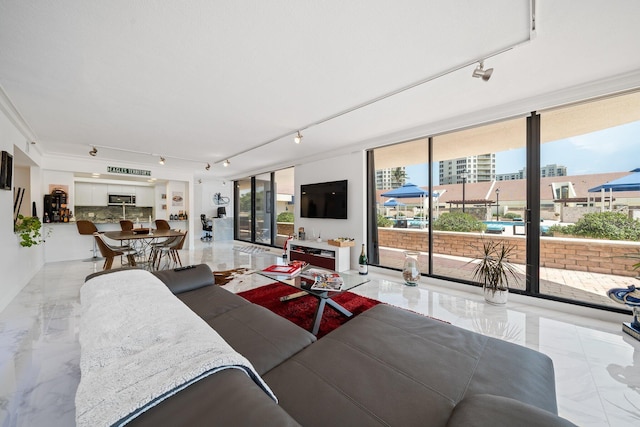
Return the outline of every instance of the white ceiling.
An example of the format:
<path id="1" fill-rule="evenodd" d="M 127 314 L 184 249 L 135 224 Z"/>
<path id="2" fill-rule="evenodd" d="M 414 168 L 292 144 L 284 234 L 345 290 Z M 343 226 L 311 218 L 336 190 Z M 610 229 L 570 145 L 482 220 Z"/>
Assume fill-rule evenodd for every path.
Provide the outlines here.
<path id="1" fill-rule="evenodd" d="M 397 0 L 274 0 L 106 1 L 64 0 L 54 2 L 29 0 L 0 0 L 0 85 L 27 125 L 26 132 L 45 156 L 79 157 L 91 161 L 90 146 L 98 146 L 98 157 L 141 167 L 158 162 L 151 154 L 167 156 L 167 167 L 191 168 L 199 178 L 229 178 L 289 166 L 311 159 L 393 142 L 458 125 L 537 109 L 542 96 L 627 75 L 626 84 L 640 86 L 640 25 L 640 2 L 635 0 L 538 0 L 535 7 L 536 29 L 530 42 L 531 0 Z M 471 77 L 475 61 L 491 56 L 484 65 L 496 69 L 489 83 Z M 366 106 L 373 100 L 423 81 L 427 82 Z M 303 144 L 293 144 L 293 133 L 303 128 Z M 226 169 L 220 163 L 228 157 L 232 164 Z M 207 161 L 213 165 L 210 171 L 203 170 Z"/>

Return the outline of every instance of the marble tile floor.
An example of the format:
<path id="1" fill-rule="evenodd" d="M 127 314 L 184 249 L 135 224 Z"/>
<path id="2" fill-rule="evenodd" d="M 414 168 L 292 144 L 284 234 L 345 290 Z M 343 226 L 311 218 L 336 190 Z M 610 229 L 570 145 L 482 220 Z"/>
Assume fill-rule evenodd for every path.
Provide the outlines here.
<path id="1" fill-rule="evenodd" d="M 398 273 L 371 268 L 370 282 L 354 290 L 359 294 L 447 321 L 461 327 L 510 341 L 545 353 L 554 360 L 559 414 L 581 426 L 635 426 L 640 424 L 640 343 L 621 332 L 620 322 L 630 320 L 625 316 L 528 298 L 512 294 L 506 308 L 485 304 L 478 289 L 443 281 L 422 279 L 418 287 L 408 287 L 402 284 Z M 75 261 L 46 264 L 0 315 L 0 426 L 74 426 L 74 398 L 80 375 L 78 334 L 80 310 L 79 290 L 85 276 L 101 268 L 101 263 Z M 180 253 L 184 264 L 207 263 L 213 270 L 225 270 L 238 267 L 263 268 L 273 263 L 280 251 L 248 253 L 232 249 L 238 242 L 196 242 L 196 248 Z M 236 292 L 268 284 L 270 280 L 258 275 L 249 275 L 229 285 L 230 290 Z"/>

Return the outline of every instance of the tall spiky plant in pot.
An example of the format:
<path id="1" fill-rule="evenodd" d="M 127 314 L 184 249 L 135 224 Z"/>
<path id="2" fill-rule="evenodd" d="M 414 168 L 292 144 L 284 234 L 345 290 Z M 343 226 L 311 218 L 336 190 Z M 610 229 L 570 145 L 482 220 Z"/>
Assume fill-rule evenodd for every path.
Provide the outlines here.
<path id="1" fill-rule="evenodd" d="M 516 246 L 506 241 L 488 240 L 483 239 L 479 257 L 474 258 L 470 263 L 475 263 L 473 270 L 473 280 L 477 281 L 483 285 L 484 295 L 486 301 L 492 304 L 506 304 L 508 297 L 509 282 L 511 279 L 515 283 L 519 282 L 518 272 L 515 267 L 509 260 L 513 257 L 516 250 Z"/>

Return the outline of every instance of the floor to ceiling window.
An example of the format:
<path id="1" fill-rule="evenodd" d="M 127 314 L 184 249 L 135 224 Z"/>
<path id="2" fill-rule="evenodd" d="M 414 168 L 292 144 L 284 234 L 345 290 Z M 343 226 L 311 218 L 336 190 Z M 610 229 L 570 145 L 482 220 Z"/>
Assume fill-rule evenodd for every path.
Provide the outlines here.
<path id="1" fill-rule="evenodd" d="M 275 190 L 276 198 L 275 203 L 276 221 L 275 246 L 279 247 L 283 247 L 285 242 L 289 236 L 295 235 L 294 220 L 295 205 L 294 194 L 294 168 L 289 168 L 275 171 Z"/>
<path id="2" fill-rule="evenodd" d="M 252 242 L 254 238 L 252 230 L 253 230 L 253 203 L 252 178 L 235 181 L 235 204 L 236 212 L 234 216 L 235 220 L 235 239 Z"/>
<path id="3" fill-rule="evenodd" d="M 282 247 L 287 237 L 293 233 L 293 213 L 294 209 L 293 190 L 293 167 L 272 173 L 266 173 L 236 181 L 235 186 L 235 204 L 237 211 L 235 217 L 236 239 L 255 243 Z"/>
<path id="4" fill-rule="evenodd" d="M 637 274 L 632 265 L 640 261 L 640 226 L 637 220 L 640 216 L 640 172 L 632 172 L 640 167 L 640 92 L 628 94 L 541 112 L 541 159 L 540 212 L 545 224 L 553 225 L 542 229 L 540 260 L 540 293 L 601 305 L 621 307 L 605 295 L 607 290 L 614 287 L 625 287 L 634 283 Z"/>
<path id="5" fill-rule="evenodd" d="M 412 250 L 419 252 L 419 265 L 422 273 L 428 273 L 428 233 L 427 226 L 430 216 L 428 209 L 428 139 L 421 139 L 380 148 L 374 150 L 376 207 L 377 214 L 378 252 L 379 265 L 399 269 L 404 263 L 405 251 Z"/>
<path id="6" fill-rule="evenodd" d="M 471 281 L 473 265 L 468 262 L 479 255 L 483 240 L 493 239 L 508 242 L 516 247 L 514 262 L 521 273 L 519 282 L 510 284 L 512 288 L 525 290 L 526 249 L 524 231 L 524 223 L 526 200 L 526 118 L 518 118 L 433 137 L 433 160 L 436 172 L 433 188 L 438 215 L 433 224 L 433 275 Z"/>
<path id="7" fill-rule="evenodd" d="M 405 251 L 419 251 L 422 273 L 467 282 L 472 281 L 472 263 L 483 240 L 491 239 L 509 242 L 516 247 L 514 261 L 519 272 L 519 281 L 509 286 L 520 291 L 590 305 L 623 308 L 605 295 L 608 288 L 628 286 L 639 273 L 632 268 L 640 259 L 640 159 L 640 93 L 636 92 L 561 108 L 481 126 L 393 145 L 372 150 L 375 180 L 377 253 L 373 257 L 380 266 L 401 269 Z"/>

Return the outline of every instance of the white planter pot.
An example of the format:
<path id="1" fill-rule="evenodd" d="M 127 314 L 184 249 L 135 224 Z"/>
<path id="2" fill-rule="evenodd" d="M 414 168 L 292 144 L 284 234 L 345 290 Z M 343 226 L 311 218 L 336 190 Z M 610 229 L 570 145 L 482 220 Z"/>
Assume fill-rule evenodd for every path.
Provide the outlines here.
<path id="1" fill-rule="evenodd" d="M 491 304 L 498 305 L 503 305 L 507 303 L 508 297 L 508 290 L 498 290 L 494 291 L 488 288 L 484 288 L 484 295 L 485 301 Z"/>

